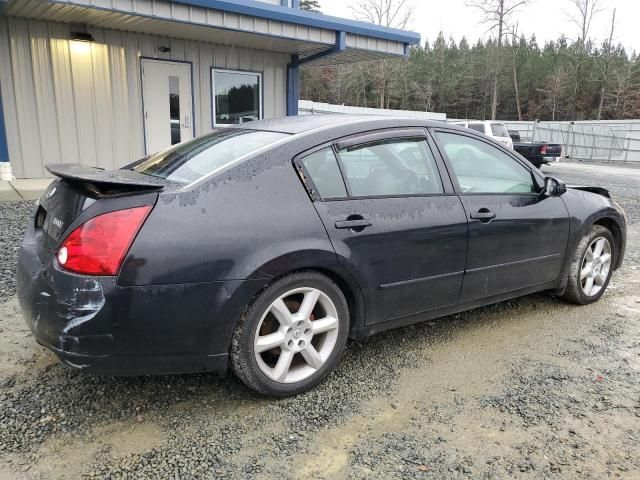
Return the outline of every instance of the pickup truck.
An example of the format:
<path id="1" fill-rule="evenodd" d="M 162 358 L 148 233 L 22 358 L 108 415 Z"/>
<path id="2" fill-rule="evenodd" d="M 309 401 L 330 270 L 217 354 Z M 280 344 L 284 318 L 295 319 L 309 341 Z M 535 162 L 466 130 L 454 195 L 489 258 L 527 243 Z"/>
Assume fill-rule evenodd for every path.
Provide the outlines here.
<path id="1" fill-rule="evenodd" d="M 562 145 L 558 144 L 551 144 L 544 142 L 522 142 L 519 131 L 515 130 L 508 130 L 509 135 L 513 142 L 513 149 L 525 158 L 537 168 L 539 169 L 543 164 L 549 163 L 552 161 L 557 161 L 562 154 Z"/>
<path id="2" fill-rule="evenodd" d="M 560 144 L 556 144 L 528 142 L 518 142 L 513 144 L 514 150 L 524 157 L 538 169 L 544 164 L 558 160 L 562 153 L 562 147 Z"/>

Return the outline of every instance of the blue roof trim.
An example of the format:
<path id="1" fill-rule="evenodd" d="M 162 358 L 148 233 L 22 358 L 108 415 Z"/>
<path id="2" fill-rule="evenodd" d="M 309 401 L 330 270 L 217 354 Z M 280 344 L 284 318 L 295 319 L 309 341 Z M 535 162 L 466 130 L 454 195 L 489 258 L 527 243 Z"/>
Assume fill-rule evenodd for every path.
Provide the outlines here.
<path id="1" fill-rule="evenodd" d="M 339 31 L 409 44 L 420 44 L 420 33 L 412 32 L 377 25 L 369 23 L 341 18 L 279 5 L 270 4 L 253 0 L 171 0 L 172 2 L 187 5 L 213 9 L 239 14 L 319 28 Z"/>

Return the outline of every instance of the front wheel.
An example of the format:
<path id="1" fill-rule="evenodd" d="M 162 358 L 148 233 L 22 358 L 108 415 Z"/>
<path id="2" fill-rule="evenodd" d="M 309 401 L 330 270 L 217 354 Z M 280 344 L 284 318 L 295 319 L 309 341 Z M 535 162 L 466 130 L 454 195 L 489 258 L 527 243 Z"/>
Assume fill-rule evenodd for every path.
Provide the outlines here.
<path id="1" fill-rule="evenodd" d="M 249 387 L 261 393 L 276 396 L 285 396 L 300 393 L 317 385 L 335 366 L 342 355 L 347 340 L 349 323 L 347 302 L 339 287 L 327 277 L 316 272 L 298 272 L 285 277 L 272 284 L 258 296 L 241 319 L 233 335 L 230 350 L 230 363 L 234 372 Z"/>
<path id="2" fill-rule="evenodd" d="M 604 293 L 609 283 L 612 274 L 615 251 L 615 243 L 611 232 L 603 226 L 594 225 L 580 241 L 574 252 L 570 267 L 567 287 L 563 297 L 570 302 L 583 305 L 597 301 Z"/>

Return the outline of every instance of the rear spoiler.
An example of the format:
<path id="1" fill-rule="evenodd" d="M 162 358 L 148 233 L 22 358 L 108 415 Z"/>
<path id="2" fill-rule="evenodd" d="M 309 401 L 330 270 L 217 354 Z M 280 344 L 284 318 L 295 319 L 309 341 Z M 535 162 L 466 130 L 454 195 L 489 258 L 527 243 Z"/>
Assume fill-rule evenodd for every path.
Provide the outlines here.
<path id="1" fill-rule="evenodd" d="M 168 182 L 164 179 L 151 176 L 139 173 L 132 170 L 104 170 L 99 168 L 76 164 L 67 163 L 65 164 L 48 164 L 44 167 L 52 174 L 71 183 L 91 184 L 96 188 L 100 190 L 160 190 L 167 186 Z"/>

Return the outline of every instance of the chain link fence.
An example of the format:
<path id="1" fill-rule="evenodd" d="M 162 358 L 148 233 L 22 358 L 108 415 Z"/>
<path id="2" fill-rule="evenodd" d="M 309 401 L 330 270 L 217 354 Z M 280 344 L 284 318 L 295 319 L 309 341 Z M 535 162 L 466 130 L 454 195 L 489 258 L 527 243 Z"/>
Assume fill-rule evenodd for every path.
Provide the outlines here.
<path id="1" fill-rule="evenodd" d="M 516 130 L 520 133 L 522 141 L 544 142 L 562 144 L 564 156 L 575 160 L 589 162 L 637 162 L 640 166 L 640 120 L 630 120 L 626 121 L 591 121 L 569 122 L 503 122 L 509 130 Z"/>

